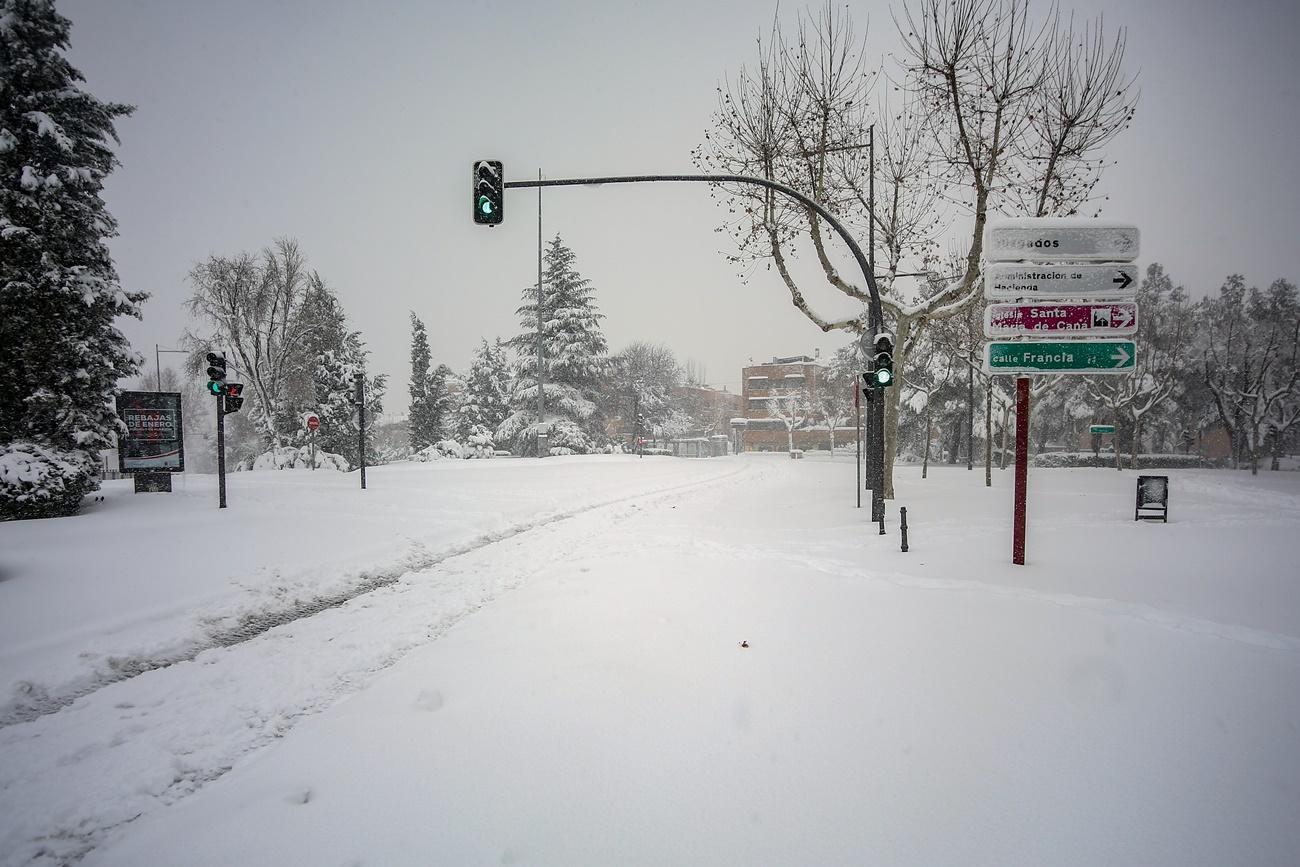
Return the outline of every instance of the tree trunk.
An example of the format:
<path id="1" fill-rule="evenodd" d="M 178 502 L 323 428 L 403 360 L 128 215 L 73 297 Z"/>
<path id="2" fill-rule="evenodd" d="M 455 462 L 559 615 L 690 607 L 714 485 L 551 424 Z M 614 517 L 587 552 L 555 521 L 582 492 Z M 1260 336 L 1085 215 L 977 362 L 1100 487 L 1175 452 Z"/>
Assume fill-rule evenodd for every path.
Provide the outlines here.
<path id="1" fill-rule="evenodd" d="M 993 381 L 991 375 L 987 381 L 985 411 L 985 477 L 986 487 L 991 487 L 992 449 L 992 419 L 991 415 L 992 407 Z"/>
<path id="2" fill-rule="evenodd" d="M 1140 448 L 1141 416 L 1135 416 L 1134 421 L 1134 427 L 1132 436 L 1131 461 L 1130 469 L 1137 470 L 1137 460 Z"/>
<path id="3" fill-rule="evenodd" d="M 1000 469 L 1005 471 L 1007 464 L 1007 444 L 1009 428 L 1010 414 L 1010 408 L 1009 404 L 1004 404 L 1002 408 L 1001 437 Z"/>
<path id="4" fill-rule="evenodd" d="M 958 416 L 956 420 L 956 426 L 952 436 L 952 443 L 950 452 L 948 458 L 948 464 L 953 465 L 958 463 L 960 445 L 963 423 L 962 417 Z"/>
<path id="5" fill-rule="evenodd" d="M 968 365 L 968 398 L 966 432 L 967 448 L 967 470 L 973 470 L 973 429 L 975 413 L 974 398 L 974 367 Z"/>
<path id="6" fill-rule="evenodd" d="M 931 415 L 931 407 L 928 394 L 925 417 L 925 439 L 923 457 L 923 466 L 922 479 L 927 478 L 928 472 L 928 464 L 931 451 L 932 430 Z"/>

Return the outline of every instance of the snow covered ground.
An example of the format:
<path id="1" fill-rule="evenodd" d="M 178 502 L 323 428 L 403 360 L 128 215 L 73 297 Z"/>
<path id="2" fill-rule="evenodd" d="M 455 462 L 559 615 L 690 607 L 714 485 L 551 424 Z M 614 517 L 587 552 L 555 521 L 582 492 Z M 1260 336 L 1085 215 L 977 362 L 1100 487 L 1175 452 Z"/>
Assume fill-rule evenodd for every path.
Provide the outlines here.
<path id="1" fill-rule="evenodd" d="M 1028 566 L 1010 565 L 1010 472 L 996 472 L 989 491 L 978 469 L 902 467 L 885 537 L 854 506 L 852 461 L 755 455 L 699 461 L 615 457 L 391 466 L 373 472 L 370 492 L 352 491 L 356 476 L 308 472 L 236 475 L 227 512 L 216 513 L 207 479 L 190 477 L 185 494 L 133 496 L 119 486 L 85 518 L 0 525 L 0 673 L 22 693 L 0 728 L 0 864 L 174 864 L 1297 864 L 1300 855 L 1300 474 L 1172 471 L 1169 525 L 1132 522 L 1134 473 L 1092 469 L 1031 471 Z M 895 505 L 908 506 L 911 552 L 899 552 Z M 257 549 L 219 556 L 231 535 Z M 138 661 L 110 676 L 112 655 Z"/>

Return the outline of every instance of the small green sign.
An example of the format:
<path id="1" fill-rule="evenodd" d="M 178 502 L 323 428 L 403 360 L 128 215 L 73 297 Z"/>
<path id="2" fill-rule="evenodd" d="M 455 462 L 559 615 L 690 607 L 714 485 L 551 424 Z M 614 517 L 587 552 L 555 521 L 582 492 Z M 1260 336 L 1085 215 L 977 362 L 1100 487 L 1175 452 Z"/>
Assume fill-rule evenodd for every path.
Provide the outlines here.
<path id="1" fill-rule="evenodd" d="M 1090 426 L 1090 434 L 1114 434 L 1116 430 L 1114 425 L 1095 424 Z"/>
<path id="2" fill-rule="evenodd" d="M 985 370 L 994 374 L 1035 373 L 1074 374 L 1130 374 L 1135 367 L 1136 346 L 1133 340 L 1080 340 L 1076 341 L 1033 341 L 1011 342 L 992 341 L 986 344 Z"/>

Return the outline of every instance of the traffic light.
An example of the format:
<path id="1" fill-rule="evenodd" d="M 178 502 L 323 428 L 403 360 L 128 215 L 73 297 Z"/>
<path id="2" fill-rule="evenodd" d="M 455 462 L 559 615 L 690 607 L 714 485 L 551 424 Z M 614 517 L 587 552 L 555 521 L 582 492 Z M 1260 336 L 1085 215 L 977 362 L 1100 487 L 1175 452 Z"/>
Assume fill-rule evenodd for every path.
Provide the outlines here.
<path id="1" fill-rule="evenodd" d="M 887 332 L 883 332 L 876 335 L 874 342 L 874 353 L 872 375 L 875 387 L 880 388 L 891 387 L 894 383 L 895 379 L 892 354 L 894 346 L 892 335 Z"/>
<path id="2" fill-rule="evenodd" d="M 223 410 L 225 414 L 236 413 L 241 409 L 243 402 L 242 394 L 243 384 L 234 382 L 225 384 L 224 389 L 225 398 L 223 404 Z"/>
<path id="3" fill-rule="evenodd" d="M 493 226 L 503 221 L 504 187 L 503 166 L 501 161 L 481 160 L 474 164 L 473 179 L 474 221 L 478 224 Z"/>
<path id="4" fill-rule="evenodd" d="M 207 372 L 209 377 L 208 388 L 209 392 L 214 395 L 220 395 L 224 393 L 224 382 L 226 375 L 227 362 L 224 356 L 209 352 L 206 357 L 209 365 Z"/>

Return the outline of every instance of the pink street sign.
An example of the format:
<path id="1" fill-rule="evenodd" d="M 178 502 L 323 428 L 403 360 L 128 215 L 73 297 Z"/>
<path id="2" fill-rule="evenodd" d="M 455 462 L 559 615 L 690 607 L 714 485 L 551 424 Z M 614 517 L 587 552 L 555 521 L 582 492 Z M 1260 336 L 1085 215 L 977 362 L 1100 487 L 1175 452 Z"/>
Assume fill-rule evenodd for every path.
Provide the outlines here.
<path id="1" fill-rule="evenodd" d="M 320 419 L 315 415 L 309 415 L 306 419 L 306 425 L 309 431 L 314 432 L 320 427 Z"/>
<path id="2" fill-rule="evenodd" d="M 986 306 L 984 328 L 985 337 L 1003 337 L 1020 335 L 1097 336 L 1121 336 L 1134 334 L 1137 329 L 1137 304 L 1132 302 L 1108 302 L 1104 303 L 1086 303 L 994 304 Z"/>

